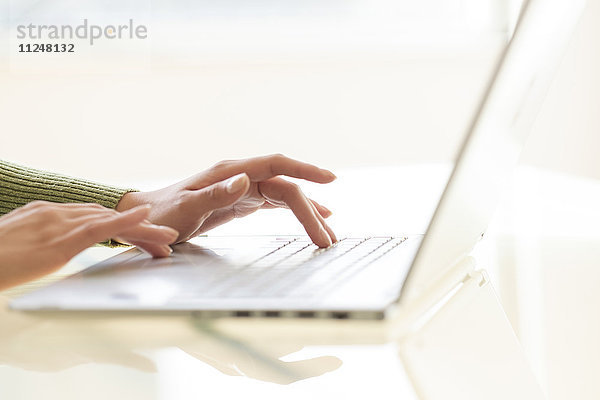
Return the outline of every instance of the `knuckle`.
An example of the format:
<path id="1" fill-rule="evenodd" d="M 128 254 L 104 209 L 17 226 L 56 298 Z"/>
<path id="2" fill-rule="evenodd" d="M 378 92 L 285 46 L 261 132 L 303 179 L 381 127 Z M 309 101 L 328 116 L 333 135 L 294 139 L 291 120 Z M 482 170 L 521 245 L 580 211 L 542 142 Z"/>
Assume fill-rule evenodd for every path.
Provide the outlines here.
<path id="1" fill-rule="evenodd" d="M 37 241 L 40 243 L 47 243 L 55 239 L 55 233 L 50 227 L 46 226 L 38 230 L 36 234 Z"/>
<path id="2" fill-rule="evenodd" d="M 215 201 L 219 199 L 220 190 L 219 192 L 217 185 L 213 185 L 205 189 L 205 196 L 207 197 L 210 202 Z"/>
<path id="3" fill-rule="evenodd" d="M 303 193 L 301 189 L 297 184 L 290 182 L 289 182 L 284 186 L 282 195 L 284 199 L 287 201 L 293 198 L 296 198 L 300 196 L 303 196 Z"/>
<path id="4" fill-rule="evenodd" d="M 223 160 L 214 164 L 211 168 L 213 170 L 220 170 L 225 169 L 229 166 L 231 165 L 232 161 L 230 160 Z"/>
<path id="5" fill-rule="evenodd" d="M 43 207 L 48 205 L 52 203 L 49 202 L 40 200 L 35 200 L 31 202 L 30 202 L 24 206 L 24 208 L 31 209 L 35 209 Z"/>
<path id="6" fill-rule="evenodd" d="M 82 226 L 83 235 L 85 239 L 88 243 L 97 243 L 107 239 L 110 237 L 110 234 L 106 234 L 104 226 L 101 222 L 90 222 Z"/>
<path id="7" fill-rule="evenodd" d="M 283 154 L 281 153 L 275 153 L 268 156 L 272 161 L 282 161 L 288 158 Z"/>
<path id="8" fill-rule="evenodd" d="M 96 227 L 97 225 L 93 223 L 89 222 L 88 222 L 81 224 L 80 229 L 86 234 L 92 233 L 97 229 Z"/>
<path id="9" fill-rule="evenodd" d="M 103 240 L 104 238 L 99 237 L 101 233 L 102 226 L 99 223 L 88 222 L 81 225 L 81 229 L 85 238 L 89 241 L 94 242 Z"/>
<path id="10" fill-rule="evenodd" d="M 302 193 L 300 186 L 297 185 L 297 184 L 290 182 L 286 185 L 288 191 L 294 194 L 298 194 Z"/>
<path id="11" fill-rule="evenodd" d="M 173 198 L 172 201 L 173 201 L 172 206 L 174 209 L 181 209 L 186 207 L 189 202 L 190 196 L 190 192 L 186 190 L 185 191 L 181 191 L 176 194 Z"/>
<path id="12" fill-rule="evenodd" d="M 35 208 L 37 214 L 41 217 L 46 219 L 50 219 L 57 215 L 57 211 L 53 205 L 51 204 L 53 203 L 47 203 L 49 204 L 44 204 L 39 206 Z"/>

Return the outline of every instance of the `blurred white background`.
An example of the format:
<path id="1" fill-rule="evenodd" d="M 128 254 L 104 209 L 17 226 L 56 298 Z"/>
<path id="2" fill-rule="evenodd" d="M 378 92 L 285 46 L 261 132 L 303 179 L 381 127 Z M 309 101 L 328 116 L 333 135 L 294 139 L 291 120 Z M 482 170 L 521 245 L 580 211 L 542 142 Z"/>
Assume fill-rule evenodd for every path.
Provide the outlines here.
<path id="1" fill-rule="evenodd" d="M 519 3 L 504 0 L 404 1 L 375 0 L 287 2 L 273 1 L 91 1 L 18 1 L 4 2 L 3 41 L 10 45 L 2 55 L 0 110 L 4 143 L 0 150 L 0 157 L 35 166 L 110 181 L 126 173 L 128 178 L 187 175 L 220 159 L 279 152 L 332 167 L 451 161 L 499 51 L 507 39 Z M 568 51 L 522 158 L 525 163 L 592 177 L 600 177 L 596 151 L 600 146 L 600 116 L 595 110 L 600 94 L 598 31 L 600 1 L 592 0 Z M 26 23 L 80 24 L 84 17 L 97 24 L 124 23 L 130 18 L 148 27 L 149 37 L 143 41 L 103 41 L 91 47 L 82 43 L 74 55 L 18 55 L 14 27 Z"/>
<path id="2" fill-rule="evenodd" d="M 0 158 L 37 167 L 124 185 L 184 177 L 219 160 L 279 152 L 343 172 L 356 167 L 410 166 L 451 162 L 494 63 L 511 32 L 521 2 L 506 0 L 312 0 L 308 1 L 254 0 L 138 1 L 0 0 L 3 51 L 0 55 Z M 597 210 L 600 137 L 600 50 L 600 0 L 590 0 L 547 97 L 522 157 L 522 163 L 535 169 L 526 168 L 502 204 L 492 230 L 497 239 L 488 264 L 495 267 L 505 307 L 550 398 L 596 398 L 600 390 L 595 378 L 600 371 L 597 320 L 600 298 L 596 293 L 599 238 L 594 228 L 600 220 Z M 80 24 L 85 17 L 95 24 L 124 23 L 130 18 L 148 27 L 148 40 L 100 42 L 92 47 L 82 44 L 73 55 L 18 55 L 14 26 L 27 23 Z M 588 277 L 583 292 L 579 284 L 582 276 Z"/>
<path id="3" fill-rule="evenodd" d="M 10 50 L 2 53 L 0 112 L 4 142 L 0 149 L 0 157 L 26 164 L 107 181 L 130 179 L 187 175 L 218 160 L 274 152 L 281 152 L 333 168 L 361 165 L 381 165 L 451 161 L 498 53 L 508 36 L 518 5 L 504 0 L 404 1 L 378 0 L 286 2 L 267 0 L 252 2 L 168 1 L 18 1 L 3 4 L 8 18 L 2 35 Z M 592 0 L 568 51 L 522 158 L 525 163 L 592 177 L 600 176 L 595 149 L 600 148 L 600 116 L 595 110 L 600 94 L 598 28 L 600 1 Z M 31 23 L 81 23 L 84 17 L 97 24 L 128 22 L 129 17 L 148 26 L 149 38 L 143 41 L 105 41 L 91 46 L 79 45 L 77 54 L 33 56 L 16 53 L 15 25 Z"/>

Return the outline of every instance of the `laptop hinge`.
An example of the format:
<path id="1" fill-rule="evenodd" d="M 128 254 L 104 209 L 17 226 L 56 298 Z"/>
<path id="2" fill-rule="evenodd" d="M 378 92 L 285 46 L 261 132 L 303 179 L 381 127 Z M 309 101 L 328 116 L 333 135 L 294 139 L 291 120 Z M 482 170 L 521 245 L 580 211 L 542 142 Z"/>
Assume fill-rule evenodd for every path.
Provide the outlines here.
<path id="1" fill-rule="evenodd" d="M 474 257 L 468 256 L 462 259 L 449 269 L 443 277 L 439 279 L 426 290 L 414 299 L 405 303 L 394 302 L 386 311 L 386 316 L 391 320 L 402 321 L 401 326 L 409 326 L 413 325 L 415 321 L 422 318 L 426 313 L 430 313 L 439 303 L 443 303 L 444 299 L 450 297 L 455 292 L 467 281 L 478 278 L 480 287 L 486 284 L 487 274 L 474 274 L 476 263 Z"/>

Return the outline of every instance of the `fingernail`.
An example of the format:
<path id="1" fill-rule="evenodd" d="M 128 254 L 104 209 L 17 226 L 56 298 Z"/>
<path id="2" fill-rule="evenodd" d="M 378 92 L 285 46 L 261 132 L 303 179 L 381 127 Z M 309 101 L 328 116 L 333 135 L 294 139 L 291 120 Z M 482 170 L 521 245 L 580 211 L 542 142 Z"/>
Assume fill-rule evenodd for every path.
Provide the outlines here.
<path id="1" fill-rule="evenodd" d="M 235 193 L 239 191 L 245 186 L 245 181 L 246 183 L 247 176 L 245 173 L 241 173 L 229 179 L 226 186 L 226 191 L 231 194 Z"/>
<path id="2" fill-rule="evenodd" d="M 166 251 L 168 252 L 168 256 L 169 255 L 173 253 L 173 249 L 169 246 L 164 246 Z"/>

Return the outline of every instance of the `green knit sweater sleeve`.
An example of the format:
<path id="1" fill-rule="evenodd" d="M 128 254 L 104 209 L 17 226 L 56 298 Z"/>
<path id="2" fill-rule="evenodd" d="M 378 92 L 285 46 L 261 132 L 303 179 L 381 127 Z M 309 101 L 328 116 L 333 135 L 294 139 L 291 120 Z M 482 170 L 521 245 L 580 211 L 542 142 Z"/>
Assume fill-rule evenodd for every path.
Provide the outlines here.
<path id="1" fill-rule="evenodd" d="M 124 194 L 135 190 L 106 185 L 66 176 L 25 167 L 0 160 L 0 215 L 3 215 L 34 200 L 42 200 L 60 203 L 96 203 L 109 208 L 114 208 Z"/>

